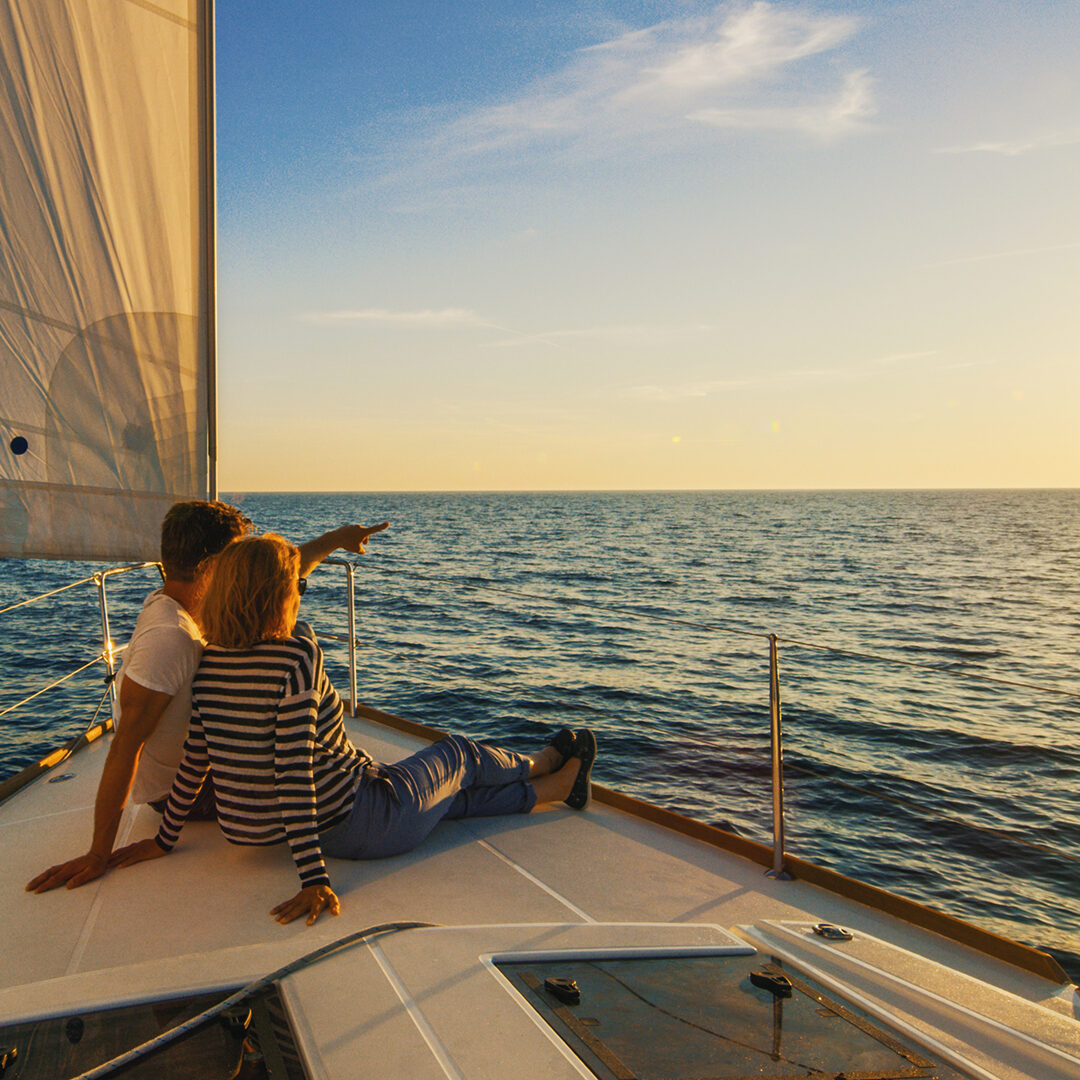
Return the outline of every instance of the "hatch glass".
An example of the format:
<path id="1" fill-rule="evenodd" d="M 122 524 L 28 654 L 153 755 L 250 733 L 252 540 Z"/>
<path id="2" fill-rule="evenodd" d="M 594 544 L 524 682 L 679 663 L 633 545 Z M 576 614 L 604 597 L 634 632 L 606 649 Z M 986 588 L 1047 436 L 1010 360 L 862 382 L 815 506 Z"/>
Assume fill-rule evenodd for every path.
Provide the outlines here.
<path id="1" fill-rule="evenodd" d="M 776 957 L 715 955 L 691 957 L 498 962 L 496 967 L 587 1067 L 602 1080 L 735 1080 L 755 1078 L 857 1077 L 861 1080 L 900 1080 L 905 1077 L 956 1080 L 961 1074 L 942 1064 L 783 966 Z"/>
<path id="2" fill-rule="evenodd" d="M 232 991 L 219 992 L 79 1013 L 0 1027 L 0 1059 L 7 1054 L 2 1080 L 66 1080 L 94 1068 L 171 1029 L 226 999 Z M 249 999 L 177 1041 L 115 1072 L 117 1080 L 248 1080 L 304 1080 L 305 1076 L 278 993 L 271 988 Z"/>

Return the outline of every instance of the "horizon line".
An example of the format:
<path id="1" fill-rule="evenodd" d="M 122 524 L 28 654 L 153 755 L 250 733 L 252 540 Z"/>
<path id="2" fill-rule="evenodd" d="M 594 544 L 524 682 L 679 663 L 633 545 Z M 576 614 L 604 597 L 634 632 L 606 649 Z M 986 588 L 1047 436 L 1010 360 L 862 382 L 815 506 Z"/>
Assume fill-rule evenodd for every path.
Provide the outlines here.
<path id="1" fill-rule="evenodd" d="M 373 495 L 526 494 L 636 494 L 719 493 L 727 494 L 744 493 L 821 493 L 838 492 L 861 493 L 901 492 L 920 493 L 943 492 L 1080 492 L 1080 486 L 1043 485 L 1011 486 L 989 485 L 920 487 L 902 486 L 868 487 L 864 486 L 834 487 L 748 487 L 627 488 L 407 488 L 403 489 L 385 488 L 357 489 L 320 488 L 302 489 L 262 489 L 222 488 L 219 494 L 242 495 Z"/>

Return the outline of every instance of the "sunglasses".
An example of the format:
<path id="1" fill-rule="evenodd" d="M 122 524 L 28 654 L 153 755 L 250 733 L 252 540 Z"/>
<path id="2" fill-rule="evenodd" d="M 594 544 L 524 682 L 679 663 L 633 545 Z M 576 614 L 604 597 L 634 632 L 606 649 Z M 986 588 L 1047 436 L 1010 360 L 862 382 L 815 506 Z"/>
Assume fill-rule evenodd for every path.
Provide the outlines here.
<path id="1" fill-rule="evenodd" d="M 297 581 L 297 589 L 298 593 L 301 597 L 305 594 L 308 582 L 307 578 L 301 577 Z"/>

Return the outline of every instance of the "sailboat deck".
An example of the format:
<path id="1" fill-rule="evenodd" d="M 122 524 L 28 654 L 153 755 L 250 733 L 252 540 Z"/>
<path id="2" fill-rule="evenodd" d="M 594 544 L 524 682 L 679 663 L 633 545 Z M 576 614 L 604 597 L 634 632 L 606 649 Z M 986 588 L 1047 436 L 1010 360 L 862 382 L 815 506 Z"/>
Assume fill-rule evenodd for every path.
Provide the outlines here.
<path id="1" fill-rule="evenodd" d="M 88 842 L 94 796 L 108 741 L 103 738 L 0 807 L 0 850 L 6 871 L 1 900 L 7 921 L 0 979 L 0 1013 L 11 1021 L 204 989 L 239 987 L 318 947 L 374 924 L 405 920 L 436 924 L 438 929 L 407 931 L 350 949 L 286 979 L 282 989 L 312 1074 L 330 1077 L 356 1075 L 348 1063 L 393 1044 L 396 1062 L 382 1070 L 389 1077 L 505 1075 L 484 1065 L 492 1032 L 518 1040 L 533 1064 L 519 1075 L 576 1076 L 581 1070 L 526 1013 L 480 958 L 493 954 L 556 950 L 692 950 L 746 945 L 830 977 L 967 1056 L 984 1054 L 1000 1076 L 1080 1076 L 1080 1011 L 1074 991 L 805 882 L 770 880 L 756 863 L 595 801 L 583 814 L 563 808 L 541 809 L 530 815 L 443 823 L 417 852 L 377 862 L 328 862 L 343 911 L 339 917 L 281 927 L 267 913 L 299 888 L 288 848 L 239 848 L 226 843 L 214 823 L 189 823 L 173 856 L 108 874 L 85 887 L 34 896 L 22 888 L 43 866 L 76 855 Z M 1039 1037 L 1056 1050 L 1006 1071 L 969 1031 L 946 1035 L 941 1009 L 958 1021 L 965 1010 Z M 350 721 L 353 740 L 382 760 L 395 760 L 421 745 L 419 738 L 369 721 Z M 159 817 L 148 806 L 125 809 L 118 844 L 154 835 Z M 857 932 L 852 943 L 825 943 L 807 928 L 825 920 Z M 928 1008 L 924 990 L 962 1004 Z M 460 994 L 468 994 L 465 1026 Z"/>

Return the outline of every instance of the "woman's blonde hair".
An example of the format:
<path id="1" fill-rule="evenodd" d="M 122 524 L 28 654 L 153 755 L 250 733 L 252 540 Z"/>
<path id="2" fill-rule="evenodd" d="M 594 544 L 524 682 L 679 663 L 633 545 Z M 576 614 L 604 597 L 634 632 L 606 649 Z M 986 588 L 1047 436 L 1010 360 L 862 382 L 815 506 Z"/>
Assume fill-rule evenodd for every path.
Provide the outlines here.
<path id="1" fill-rule="evenodd" d="M 228 648 L 248 648 L 259 640 L 290 637 L 294 627 L 299 599 L 294 587 L 298 575 L 300 558 L 298 549 L 278 534 L 264 534 L 237 539 L 227 546 L 216 559 L 212 576 L 202 605 L 201 620 L 203 633 L 208 642 Z"/>

